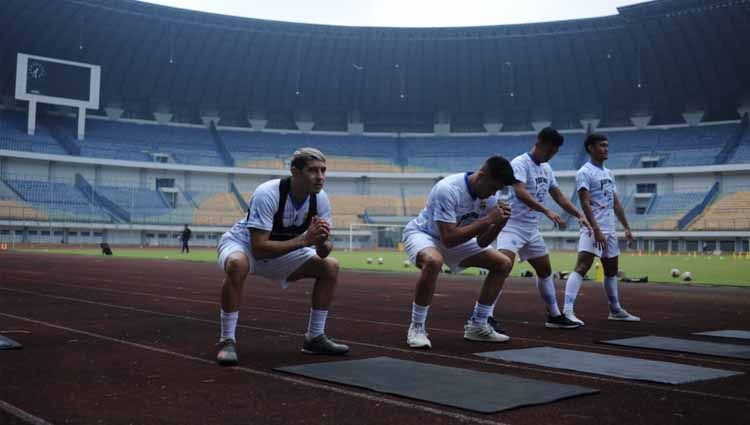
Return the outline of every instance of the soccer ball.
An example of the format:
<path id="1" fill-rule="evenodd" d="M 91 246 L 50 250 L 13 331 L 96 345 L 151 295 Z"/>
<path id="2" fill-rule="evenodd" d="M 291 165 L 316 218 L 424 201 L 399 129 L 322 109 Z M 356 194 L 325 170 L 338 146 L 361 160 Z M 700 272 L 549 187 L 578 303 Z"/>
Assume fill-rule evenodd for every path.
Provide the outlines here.
<path id="1" fill-rule="evenodd" d="M 690 281 L 692 280 L 692 276 L 691 272 L 685 271 L 687 272 L 683 273 L 682 278 L 684 281 Z"/>
<path id="2" fill-rule="evenodd" d="M 382 265 L 383 263 L 384 265 L 384 261 L 383 257 L 379 257 L 378 260 L 378 264 Z"/>
<path id="3" fill-rule="evenodd" d="M 408 268 L 410 266 L 410 262 L 408 260 L 404 260 L 403 264 L 404 268 Z"/>
<path id="4" fill-rule="evenodd" d="M 671 270 L 671 276 L 675 278 L 679 277 L 681 272 L 680 271 L 679 269 L 674 268 L 672 269 Z"/>
<path id="5" fill-rule="evenodd" d="M 367 264 L 371 264 L 373 263 L 373 259 L 371 257 L 367 257 L 366 262 Z"/>

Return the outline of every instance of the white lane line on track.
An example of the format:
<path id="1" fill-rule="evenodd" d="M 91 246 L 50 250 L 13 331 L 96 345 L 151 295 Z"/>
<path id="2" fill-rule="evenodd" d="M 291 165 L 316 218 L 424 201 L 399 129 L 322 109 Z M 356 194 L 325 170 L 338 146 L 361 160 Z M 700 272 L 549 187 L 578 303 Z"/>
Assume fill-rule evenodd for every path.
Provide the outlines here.
<path id="1" fill-rule="evenodd" d="M 658 352 L 651 350 L 640 350 L 624 347 L 609 346 L 602 344 L 585 344 L 564 342 L 539 338 L 512 337 L 516 340 L 534 343 L 542 343 L 588 350 L 592 349 L 622 354 L 637 354 L 648 355 L 679 360 L 690 360 L 698 362 L 710 363 L 724 366 L 747 367 L 748 364 L 713 358 L 694 357 L 687 354 L 672 354 L 664 352 Z M 55 286 L 104 292 L 110 292 L 116 294 L 141 296 L 202 304 L 219 306 L 218 302 L 200 299 L 161 295 L 153 293 L 130 291 L 123 291 L 106 288 L 101 288 L 84 285 L 75 285 L 47 282 L 30 281 L 34 283 Z M 330 319 L 363 323 L 400 328 L 405 330 L 409 327 L 405 324 L 352 318 L 331 313 Z M 244 306 L 242 309 L 268 312 L 303 317 L 307 317 L 309 313 L 298 313 L 275 309 Z M 431 327 L 429 331 L 451 334 L 463 334 L 463 331 Z M 643 336 L 643 332 L 638 333 L 629 332 L 637 336 Z M 593 330 L 587 327 L 583 330 Z"/>
<path id="2" fill-rule="evenodd" d="M 524 366 L 513 363 L 507 363 L 492 359 L 482 359 L 435 353 L 429 351 L 408 349 L 336 338 L 337 340 L 344 343 L 389 351 L 393 351 L 413 355 L 420 355 L 485 365 L 490 365 L 507 368 L 591 380 L 599 382 L 604 382 L 674 393 L 679 393 L 718 399 L 750 403 L 750 398 L 739 397 L 681 389 L 619 379 L 567 372 L 538 367 Z M 31 291 L 0 287 L 1 290 L 87 304 L 154 315 L 158 316 L 211 324 L 215 326 L 221 324 L 217 321 L 191 316 L 180 315 L 144 309 L 70 297 L 51 295 Z M 237 324 L 239 328 L 284 335 L 302 337 L 303 333 Z"/>
<path id="3" fill-rule="evenodd" d="M 0 410 L 4 411 L 17 418 L 29 424 L 34 425 L 52 425 L 51 423 L 45 420 L 27 412 L 13 405 L 2 400 L 0 400 Z"/>
<path id="4" fill-rule="evenodd" d="M 277 380 L 289 383 L 332 392 L 352 397 L 423 412 L 445 417 L 465 423 L 473 423 L 483 425 L 510 425 L 506 423 L 483 419 L 463 414 L 379 396 L 345 389 L 287 376 L 239 366 L 231 367 L 231 369 L 261 377 Z M 213 361 L 189 355 L 113 337 L 108 336 L 42 321 L 0 312 L 0 316 L 57 329 L 107 341 L 184 359 L 218 367 Z M 35 425 L 47 425 L 47 422 L 31 422 Z"/>

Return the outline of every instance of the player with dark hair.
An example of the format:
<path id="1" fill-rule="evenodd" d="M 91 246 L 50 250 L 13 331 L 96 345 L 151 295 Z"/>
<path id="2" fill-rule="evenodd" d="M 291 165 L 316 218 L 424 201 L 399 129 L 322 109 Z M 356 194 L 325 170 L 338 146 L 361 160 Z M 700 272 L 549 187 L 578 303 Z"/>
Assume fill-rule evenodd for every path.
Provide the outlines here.
<path id="1" fill-rule="evenodd" d="M 633 237 L 623 208 L 618 197 L 614 176 L 609 169 L 604 167 L 604 163 L 608 158 L 608 138 L 602 134 L 592 133 L 585 139 L 584 146 L 591 159 L 576 172 L 576 187 L 582 208 L 594 232 L 581 231 L 578 248 L 578 255 L 575 271 L 570 274 L 566 283 L 564 313 L 568 319 L 584 325 L 583 321 L 576 317 L 574 310 L 574 304 L 584 276 L 591 267 L 595 256 L 600 257 L 604 271 L 604 289 L 609 301 L 609 319 L 621 321 L 640 321 L 640 318 L 629 313 L 620 305 L 617 280 L 619 251 L 615 220 L 616 217 L 623 226 L 628 245 L 632 245 Z"/>
<path id="2" fill-rule="evenodd" d="M 510 209 L 508 205 L 498 203 L 495 193 L 503 187 L 514 183 L 513 171 L 508 161 L 500 156 L 493 156 L 486 160 L 478 171 L 451 175 L 438 182 L 429 193 L 426 205 L 419 215 L 405 226 L 402 238 L 405 250 L 409 258 L 420 270 L 412 306 L 412 317 L 407 336 L 407 344 L 413 348 L 431 348 L 431 342 L 428 338 L 425 323 L 435 289 L 438 276 L 445 263 L 455 274 L 468 267 L 478 267 L 488 270 L 472 315 L 464 328 L 464 338 L 473 341 L 502 342 L 509 340 L 508 336 L 495 331 L 487 321 L 491 308 L 512 266 L 510 260 L 500 252 L 489 246 L 495 239 L 510 215 Z"/>
<path id="3" fill-rule="evenodd" d="M 566 225 L 560 215 L 549 209 L 545 203 L 548 195 L 567 212 L 577 218 L 582 228 L 588 229 L 589 225 L 583 215 L 560 190 L 549 162 L 564 143 L 563 135 L 547 126 L 538 133 L 536 142 L 531 151 L 514 158 L 511 162 L 517 182 L 513 186 L 513 195 L 511 199 L 512 214 L 508 222 L 498 237 L 498 249 L 514 262 L 517 256 L 522 261 L 528 261 L 536 273 L 536 284 L 547 310 L 546 327 L 551 328 L 573 329 L 581 326 L 569 320 L 561 313 L 558 306 L 548 250 L 539 230 L 539 222 L 542 216 L 547 216 L 559 229 L 564 229 Z M 493 318 L 489 321 L 498 330 L 500 325 Z"/>

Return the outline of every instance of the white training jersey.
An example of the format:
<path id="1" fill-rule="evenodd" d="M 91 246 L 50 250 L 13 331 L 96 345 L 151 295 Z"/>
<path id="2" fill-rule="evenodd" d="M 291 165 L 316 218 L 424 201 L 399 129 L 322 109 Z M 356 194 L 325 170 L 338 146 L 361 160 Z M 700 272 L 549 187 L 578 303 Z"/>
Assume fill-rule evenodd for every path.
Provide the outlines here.
<path id="1" fill-rule="evenodd" d="M 550 189 L 559 187 L 552 169 L 549 163 L 537 163 L 533 158 L 529 152 L 515 157 L 511 162 L 515 179 L 525 184 L 525 186 L 530 195 L 538 202 L 544 205 L 548 196 Z M 507 226 L 532 230 L 538 230 L 539 222 L 543 214 L 530 208 L 519 198 L 511 191 L 512 194 L 510 200 L 512 211 Z"/>
<path id="2" fill-rule="evenodd" d="M 587 162 L 576 172 L 576 190 L 585 189 L 589 192 L 590 203 L 594 217 L 599 227 L 603 233 L 610 233 L 615 231 L 614 197 L 617 192 L 614 176 L 609 169 L 595 165 L 591 162 Z"/>
<path id="3" fill-rule="evenodd" d="M 443 222 L 454 223 L 460 226 L 468 225 L 487 214 L 491 207 L 495 207 L 497 203 L 497 198 L 494 194 L 486 199 L 480 199 L 473 194 L 469 186 L 468 178 L 472 173 L 461 173 L 448 176 L 437 183 L 429 193 L 426 206 L 417 217 L 407 224 L 405 232 L 416 229 L 433 237 L 439 239 L 440 235 L 437 226 L 437 222 Z"/>
<path id="4" fill-rule="evenodd" d="M 275 179 L 264 183 L 257 187 L 252 196 L 248 208 L 248 213 L 244 218 L 233 225 L 229 232 L 235 238 L 243 242 L 250 243 L 248 228 L 252 228 L 270 232 L 273 228 L 274 216 L 279 208 L 280 184 L 280 179 Z M 282 225 L 287 226 L 299 226 L 303 224 L 309 209 L 310 196 L 301 204 L 296 204 L 290 192 L 285 205 Z M 317 216 L 327 221 L 331 227 L 333 226 L 332 217 L 332 211 L 326 192 L 322 190 L 317 195 Z"/>

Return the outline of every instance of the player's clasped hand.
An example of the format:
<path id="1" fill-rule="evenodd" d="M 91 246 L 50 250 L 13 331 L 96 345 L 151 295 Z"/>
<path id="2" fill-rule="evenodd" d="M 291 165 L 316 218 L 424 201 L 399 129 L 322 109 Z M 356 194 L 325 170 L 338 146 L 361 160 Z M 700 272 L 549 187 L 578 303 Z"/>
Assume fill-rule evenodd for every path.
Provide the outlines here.
<path id="1" fill-rule="evenodd" d="M 505 225 L 510 217 L 511 213 L 511 208 L 509 204 L 499 202 L 496 207 L 490 209 L 488 215 L 488 221 L 492 224 Z"/>
<path id="2" fill-rule="evenodd" d="M 321 219 L 317 216 L 314 216 L 311 221 L 310 225 L 305 235 L 305 241 L 308 245 L 320 245 L 326 242 L 329 238 L 331 233 L 330 226 L 326 220 Z"/>

